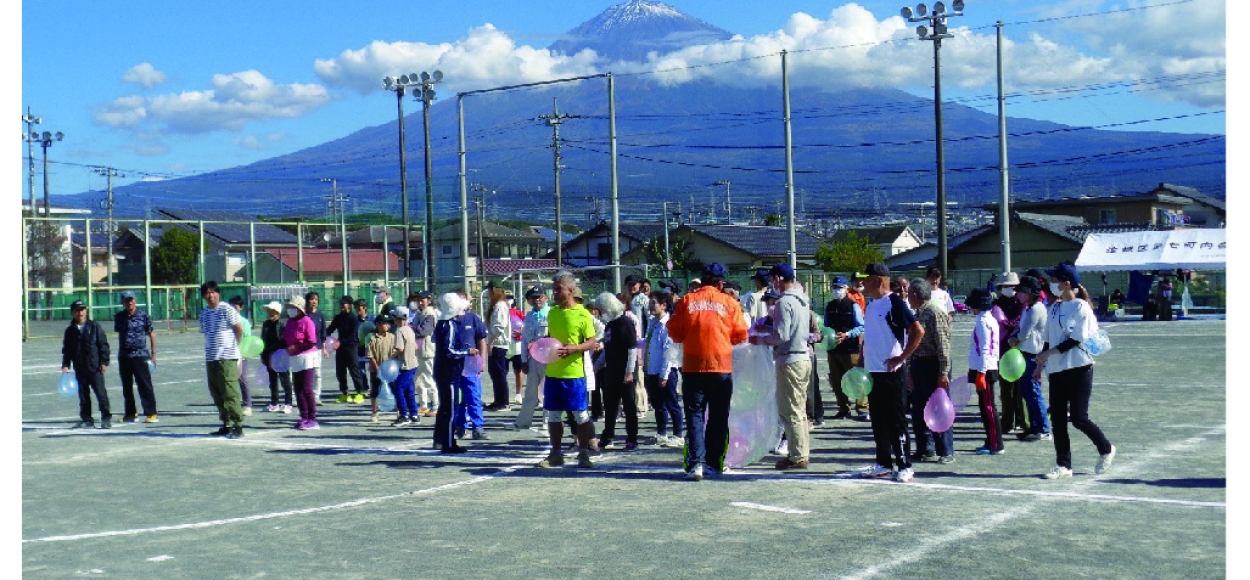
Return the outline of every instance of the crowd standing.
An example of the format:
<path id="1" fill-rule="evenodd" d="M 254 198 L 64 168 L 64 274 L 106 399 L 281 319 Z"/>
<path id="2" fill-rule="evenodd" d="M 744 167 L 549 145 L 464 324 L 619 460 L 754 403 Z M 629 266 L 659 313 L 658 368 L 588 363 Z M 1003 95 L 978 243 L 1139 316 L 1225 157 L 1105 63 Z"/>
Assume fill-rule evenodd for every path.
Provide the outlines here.
<path id="1" fill-rule="evenodd" d="M 893 278 L 885 263 L 867 264 L 862 272 L 831 278 L 832 299 L 815 306 L 788 263 L 755 272 L 749 292 L 728 281 L 725 266 L 711 262 L 683 295 L 677 281 L 626 277 L 622 294 L 605 292 L 587 302 L 572 272 L 559 271 L 550 283 L 525 289 L 523 312 L 503 287 L 489 287 L 487 318 L 478 317 L 466 293 L 412 292 L 403 305 L 394 305 L 387 287 L 374 288 L 374 305 L 343 295 L 328 326 L 316 291 L 262 306 L 260 367 L 252 377 L 240 372 L 240 343 L 252 333 L 242 297 L 222 303 L 217 283 L 208 281 L 199 288 L 205 306 L 199 315 L 208 387 L 222 426 L 213 435 L 242 438 L 244 418 L 251 415 L 250 385 L 269 386 L 268 413 L 298 413 L 297 430 L 319 429 L 321 357 L 333 356 L 340 404 L 370 404 L 370 422 L 379 422 L 382 388 L 395 398 L 395 428 L 419 425 L 422 417 L 434 417 L 433 448 L 443 453 L 465 453 L 461 439 L 488 440 L 483 412 L 516 413 L 506 428 L 538 431 L 552 446 L 538 467 L 552 468 L 564 465 L 564 426 L 569 425 L 579 468 L 591 468 L 605 450 L 636 451 L 642 443 L 639 420 L 653 410 L 656 432 L 645 443 L 682 449 L 681 466 L 687 481 L 726 475 L 735 346 L 747 341 L 772 347 L 780 441 L 775 469 L 807 469 L 812 462 L 810 430 L 824 423 L 820 378 L 815 375 L 816 352 L 825 349 L 837 411 L 832 420 L 858 419 L 871 423 L 875 462 L 858 472 L 859 476 L 912 482 L 915 462 L 955 462 L 953 428 L 933 433 L 921 414 L 932 396 L 952 386 L 951 332 L 956 307 L 938 269 L 930 268 L 923 279 Z M 1057 465 L 1044 476 L 1052 480 L 1073 475 L 1069 423 L 1088 437 L 1099 454 L 1095 474 L 1109 470 L 1118 450 L 1087 414 L 1093 387 L 1093 356 L 1085 345 L 1100 333 L 1090 299 L 1074 266 L 1062 263 L 1051 270 L 1000 274 L 985 288 L 973 288 L 964 303 L 973 316 L 966 379 L 975 389 L 985 442 L 974 453 L 993 456 L 1005 453 L 1004 435 L 1014 432 L 1021 442 L 1053 440 Z M 157 360 L 152 321 L 127 290 L 114 319 L 124 403 L 122 422 L 159 422 L 151 371 Z M 63 340 L 62 373 L 74 372 L 79 393 L 79 428 L 95 427 L 91 398 L 96 398 L 103 429 L 111 428 L 112 416 L 104 384 L 112 350 L 103 329 L 77 300 Z M 852 400 L 840 386 L 854 369 L 871 374 L 872 387 L 867 396 Z M 998 369 L 1009 349 L 1019 350 L 1026 370 L 1016 381 L 1003 378 Z M 555 339 L 560 344 L 554 360 L 540 361 L 530 351 L 542 339 Z M 491 376 L 493 402 L 482 407 L 481 373 Z M 622 419 L 626 438 L 619 448 L 615 430 Z M 511 367 L 516 396 L 507 386 Z M 1042 378 L 1049 382 L 1049 398 L 1042 391 Z"/>

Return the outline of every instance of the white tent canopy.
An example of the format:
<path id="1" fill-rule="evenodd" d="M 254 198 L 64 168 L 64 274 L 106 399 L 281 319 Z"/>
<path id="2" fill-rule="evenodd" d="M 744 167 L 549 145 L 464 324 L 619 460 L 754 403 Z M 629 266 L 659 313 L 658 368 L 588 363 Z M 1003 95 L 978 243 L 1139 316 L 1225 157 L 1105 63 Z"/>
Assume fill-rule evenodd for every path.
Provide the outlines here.
<path id="1" fill-rule="evenodd" d="M 1221 270 L 1226 268 L 1226 240 L 1225 229 L 1183 229 L 1168 231 L 1147 231 L 1109 234 L 1090 234 L 1086 239 L 1075 265 L 1079 270 L 1106 271 L 1180 269 L 1196 269 Z"/>

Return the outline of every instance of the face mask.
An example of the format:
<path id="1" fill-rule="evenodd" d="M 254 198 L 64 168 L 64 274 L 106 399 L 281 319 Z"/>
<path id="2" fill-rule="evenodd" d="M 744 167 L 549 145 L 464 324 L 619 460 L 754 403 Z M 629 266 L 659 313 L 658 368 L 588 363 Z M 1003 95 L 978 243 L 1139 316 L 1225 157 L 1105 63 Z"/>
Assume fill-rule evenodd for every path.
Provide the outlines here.
<path id="1" fill-rule="evenodd" d="M 375 303 L 380 304 L 384 304 L 385 300 L 383 295 L 380 294 L 375 296 Z"/>
<path id="2" fill-rule="evenodd" d="M 1014 296 L 1016 292 L 1014 288 L 1006 287 L 1001 290 L 1001 294 L 1006 297 L 1010 298 Z"/>
<path id="3" fill-rule="evenodd" d="M 408 305 L 410 311 L 418 311 L 419 309 L 418 305 L 419 306 L 417 302 L 409 302 Z"/>
<path id="4" fill-rule="evenodd" d="M 514 304 L 514 300 L 509 299 L 506 302 L 509 307 L 512 307 Z"/>
<path id="5" fill-rule="evenodd" d="M 1049 286 L 1051 294 L 1055 296 L 1058 296 L 1062 294 L 1062 289 L 1059 283 L 1051 282 Z"/>
<path id="6" fill-rule="evenodd" d="M 833 290 L 833 298 L 840 300 L 846 297 L 847 292 L 846 288 L 837 288 Z"/>
<path id="7" fill-rule="evenodd" d="M 294 308 L 287 308 L 286 311 L 288 317 L 292 317 L 292 318 L 298 315 L 299 311 L 298 309 Z"/>
<path id="8" fill-rule="evenodd" d="M 855 290 L 858 292 L 863 293 L 865 288 L 862 284 L 855 286 Z"/>

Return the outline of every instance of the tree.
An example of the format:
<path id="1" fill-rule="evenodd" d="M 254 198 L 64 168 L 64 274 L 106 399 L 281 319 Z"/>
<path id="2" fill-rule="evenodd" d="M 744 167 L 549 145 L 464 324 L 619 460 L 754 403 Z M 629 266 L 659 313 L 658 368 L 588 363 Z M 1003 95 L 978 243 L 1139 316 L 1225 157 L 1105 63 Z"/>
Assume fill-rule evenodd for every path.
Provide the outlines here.
<path id="1" fill-rule="evenodd" d="M 881 251 L 868 241 L 867 236 L 860 236 L 856 231 L 850 231 L 843 240 L 820 244 L 815 257 L 816 263 L 823 270 L 827 272 L 851 272 L 861 270 L 866 264 L 883 261 L 884 257 Z"/>
<path id="2" fill-rule="evenodd" d="M 692 271 L 696 272 L 701 271 L 705 264 L 693 255 L 691 242 L 688 238 L 675 236 L 670 238 L 669 248 L 674 270 Z M 665 265 L 665 247 L 663 238 L 654 238 L 644 244 L 644 250 L 648 263 Z"/>
<path id="3" fill-rule="evenodd" d="M 62 227 L 53 222 L 41 221 L 32 221 L 29 228 L 28 263 L 29 280 L 32 287 L 53 288 L 61 287 L 66 274 L 70 272 L 70 255 L 65 247 L 67 240 Z M 52 291 L 32 294 L 33 306 L 38 307 L 42 305 L 52 306 Z M 44 309 L 43 314 L 44 319 L 51 319 L 51 312 Z"/>
<path id="4" fill-rule="evenodd" d="M 784 224 L 784 219 L 781 214 L 765 213 L 763 216 L 764 226 L 780 226 Z"/>
<path id="5" fill-rule="evenodd" d="M 199 239 L 197 235 L 178 227 L 170 227 L 162 234 L 159 244 L 150 251 L 152 273 L 155 283 L 166 285 L 193 284 L 198 278 Z"/>

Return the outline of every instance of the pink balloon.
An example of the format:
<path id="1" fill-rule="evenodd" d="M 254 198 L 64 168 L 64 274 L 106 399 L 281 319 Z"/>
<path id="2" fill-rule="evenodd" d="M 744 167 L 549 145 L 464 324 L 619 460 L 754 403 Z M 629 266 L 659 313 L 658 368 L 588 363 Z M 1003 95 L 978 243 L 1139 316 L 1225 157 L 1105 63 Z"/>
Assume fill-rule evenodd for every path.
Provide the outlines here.
<path id="1" fill-rule="evenodd" d="M 545 337 L 530 344 L 529 349 L 530 356 L 539 362 L 545 364 L 550 364 L 560 359 L 558 352 L 563 345 L 559 340 L 551 337 Z"/>
<path id="2" fill-rule="evenodd" d="M 992 317 L 1000 324 L 1006 321 L 1006 317 L 1005 314 L 999 306 L 996 305 L 992 308 L 991 313 Z"/>
<path id="3" fill-rule="evenodd" d="M 924 419 L 927 426 L 935 433 L 941 433 L 949 430 L 953 424 L 955 417 L 955 410 L 945 389 L 938 388 L 930 398 L 924 408 Z"/>
<path id="4" fill-rule="evenodd" d="M 520 317 L 512 316 L 510 320 L 511 326 L 513 332 L 520 332 L 523 327 L 523 321 Z"/>
<path id="5" fill-rule="evenodd" d="M 743 467 L 750 450 L 750 445 L 745 436 L 741 435 L 733 435 L 730 439 L 729 446 L 726 456 L 726 465 L 733 467 Z"/>
<path id="6" fill-rule="evenodd" d="M 952 380 L 949 386 L 949 398 L 952 404 L 955 409 L 960 409 L 968 405 L 971 400 L 973 387 L 968 381 L 966 375 L 962 375 Z"/>
<path id="7" fill-rule="evenodd" d="M 469 356 L 465 358 L 462 372 L 462 376 L 469 377 L 475 377 L 481 374 L 484 368 L 484 358 L 481 354 L 477 355 Z"/>
<path id="8" fill-rule="evenodd" d="M 339 341 L 334 337 L 327 337 L 324 344 L 326 351 L 332 353 L 336 351 L 339 345 Z"/>

